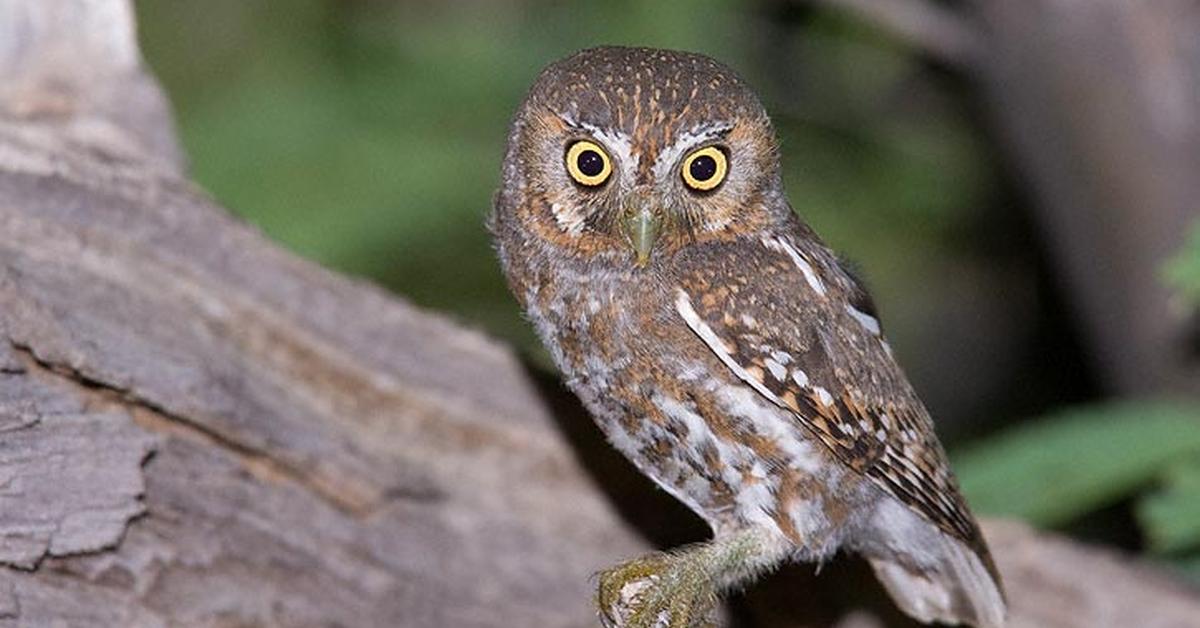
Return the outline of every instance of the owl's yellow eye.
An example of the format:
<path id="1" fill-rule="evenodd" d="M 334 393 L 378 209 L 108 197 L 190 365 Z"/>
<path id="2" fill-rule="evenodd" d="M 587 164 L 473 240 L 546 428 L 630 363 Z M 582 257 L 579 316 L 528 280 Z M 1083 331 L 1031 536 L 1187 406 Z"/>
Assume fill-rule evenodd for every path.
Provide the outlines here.
<path id="1" fill-rule="evenodd" d="M 567 170 L 573 179 L 579 184 L 590 187 L 598 186 L 604 183 L 612 173 L 612 165 L 609 156 L 598 144 L 585 140 L 580 140 L 571 145 L 568 150 L 565 158 Z"/>
<path id="2" fill-rule="evenodd" d="M 708 191 L 717 187 L 724 179 L 727 173 L 728 166 L 726 154 L 716 146 L 707 146 L 690 153 L 683 162 L 681 172 L 683 180 L 690 188 L 700 191 Z"/>

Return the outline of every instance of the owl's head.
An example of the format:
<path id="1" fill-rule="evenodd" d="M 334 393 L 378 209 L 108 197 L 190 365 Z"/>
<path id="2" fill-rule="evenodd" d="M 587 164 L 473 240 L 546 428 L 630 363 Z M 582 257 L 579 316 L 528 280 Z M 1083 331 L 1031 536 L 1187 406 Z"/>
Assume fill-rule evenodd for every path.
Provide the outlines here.
<path id="1" fill-rule="evenodd" d="M 730 69 L 703 55 L 654 49 L 605 47 L 582 51 L 543 70 L 514 118 L 504 165 L 504 179 L 493 217 L 493 229 L 506 224 L 564 254 L 634 266 L 644 266 L 694 244 L 765 229 L 790 214 L 782 195 L 775 138 L 766 112 L 752 90 Z"/>

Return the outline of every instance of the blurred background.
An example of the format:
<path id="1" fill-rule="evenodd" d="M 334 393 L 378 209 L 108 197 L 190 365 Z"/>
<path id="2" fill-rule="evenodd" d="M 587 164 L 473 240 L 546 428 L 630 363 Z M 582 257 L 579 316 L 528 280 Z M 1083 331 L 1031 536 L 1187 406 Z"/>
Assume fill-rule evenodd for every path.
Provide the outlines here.
<path id="1" fill-rule="evenodd" d="M 1187 2 L 1073 4 L 1070 16 L 1046 3 L 939 2 L 928 0 L 553 2 L 542 0 L 208 0 L 146 0 L 137 2 L 143 50 L 172 99 L 195 179 L 215 198 L 285 246 L 334 269 L 374 281 L 413 301 L 511 342 L 535 364 L 549 365 L 505 289 L 483 225 L 498 177 L 509 117 L 544 64 L 582 48 L 602 44 L 648 45 L 705 52 L 734 67 L 760 91 L 781 135 L 788 193 L 794 207 L 831 245 L 856 262 L 871 285 L 896 352 L 936 418 L 970 500 L 980 513 L 1017 516 L 1033 523 L 1145 554 L 1200 581 L 1200 225 L 1200 48 L 1195 35 L 1200 8 Z"/>

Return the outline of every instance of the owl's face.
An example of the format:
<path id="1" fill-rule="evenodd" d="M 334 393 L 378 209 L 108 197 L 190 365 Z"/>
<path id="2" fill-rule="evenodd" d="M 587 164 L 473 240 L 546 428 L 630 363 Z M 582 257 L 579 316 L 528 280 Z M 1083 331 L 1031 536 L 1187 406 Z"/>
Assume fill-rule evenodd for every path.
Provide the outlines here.
<path id="1" fill-rule="evenodd" d="M 493 219 L 498 223 L 514 222 L 521 232 L 565 254 L 632 268 L 650 266 L 687 246 L 765 229 L 790 214 L 781 191 L 776 145 L 770 123 L 756 96 L 731 70 L 701 55 L 647 49 L 596 48 L 555 63 L 542 72 L 516 116 L 505 161 L 504 182 Z"/>

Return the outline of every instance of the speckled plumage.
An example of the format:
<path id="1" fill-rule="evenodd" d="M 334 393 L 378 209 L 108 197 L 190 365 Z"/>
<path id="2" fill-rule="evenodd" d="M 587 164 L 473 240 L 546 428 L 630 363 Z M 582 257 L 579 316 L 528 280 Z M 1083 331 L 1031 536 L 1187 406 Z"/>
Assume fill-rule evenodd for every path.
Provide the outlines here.
<path id="1" fill-rule="evenodd" d="M 782 191 L 774 133 L 758 98 L 731 70 L 701 55 L 644 49 L 600 47 L 553 64 L 541 74 L 513 121 L 500 189 L 490 223 L 508 282 L 573 390 L 590 410 L 611 442 L 651 478 L 707 520 L 714 530 L 713 550 L 737 547 L 737 567 L 696 576 L 715 590 L 742 583 L 756 572 L 789 559 L 821 561 L 843 546 L 864 553 L 901 607 L 917 618 L 999 626 L 1005 611 L 999 581 L 984 541 L 955 484 L 928 415 L 893 358 L 865 291 L 791 209 Z M 582 186 L 568 174 L 563 155 L 579 139 L 597 143 L 613 161 L 613 174 L 599 186 Z M 704 146 L 717 146 L 728 159 L 728 173 L 711 192 L 691 189 L 680 180 L 680 160 Z M 691 625 L 691 616 L 659 608 L 636 586 L 616 604 L 634 607 L 628 625 Z M 653 216 L 652 245 L 643 261 L 632 254 L 629 216 Z M 603 608 L 607 620 L 622 623 L 620 609 Z"/>

